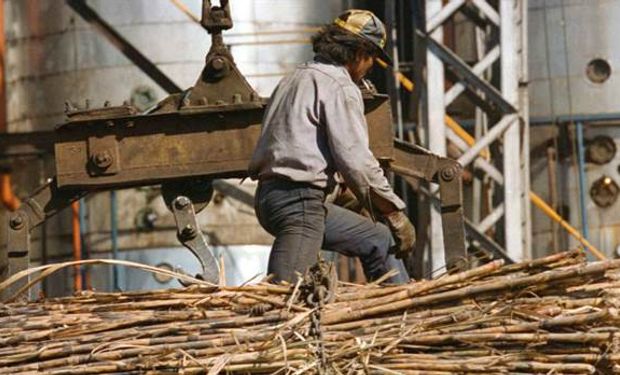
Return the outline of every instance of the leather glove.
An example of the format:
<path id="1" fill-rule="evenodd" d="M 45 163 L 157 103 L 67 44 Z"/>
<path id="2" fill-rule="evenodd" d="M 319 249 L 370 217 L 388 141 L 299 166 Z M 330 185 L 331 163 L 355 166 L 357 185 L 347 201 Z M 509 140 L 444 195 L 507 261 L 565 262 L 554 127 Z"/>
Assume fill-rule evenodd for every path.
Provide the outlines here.
<path id="1" fill-rule="evenodd" d="M 413 251 L 416 239 L 416 233 L 415 228 L 407 216 L 403 211 L 395 211 L 384 215 L 384 218 L 396 241 L 396 245 L 392 249 L 396 257 L 400 259 L 405 257 L 405 256 Z"/>

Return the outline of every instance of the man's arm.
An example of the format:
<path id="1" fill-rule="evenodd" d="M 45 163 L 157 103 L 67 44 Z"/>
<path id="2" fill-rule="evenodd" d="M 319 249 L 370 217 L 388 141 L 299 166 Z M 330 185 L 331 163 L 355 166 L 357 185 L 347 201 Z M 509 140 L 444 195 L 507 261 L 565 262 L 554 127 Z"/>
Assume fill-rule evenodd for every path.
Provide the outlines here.
<path id="1" fill-rule="evenodd" d="M 378 162 L 370 150 L 367 126 L 363 110 L 363 102 L 358 89 L 354 86 L 342 88 L 334 84 L 335 87 L 330 92 L 330 97 L 322 103 L 327 136 L 331 153 L 337 168 L 343 177 L 347 185 L 361 202 L 367 205 L 371 203 L 380 213 L 384 214 L 404 209 L 406 204 L 394 193 Z"/>
<path id="2" fill-rule="evenodd" d="M 413 250 L 416 237 L 415 229 L 404 212 L 405 204 L 393 191 L 378 162 L 370 150 L 367 126 L 363 111 L 363 101 L 360 93 L 354 87 L 349 93 L 346 88 L 332 90 L 333 97 L 323 103 L 324 117 L 328 141 L 331 153 L 337 168 L 345 180 L 346 184 L 357 197 L 372 214 L 374 206 L 381 214 L 395 237 L 397 245 L 393 250 L 397 257 L 403 257 Z"/>

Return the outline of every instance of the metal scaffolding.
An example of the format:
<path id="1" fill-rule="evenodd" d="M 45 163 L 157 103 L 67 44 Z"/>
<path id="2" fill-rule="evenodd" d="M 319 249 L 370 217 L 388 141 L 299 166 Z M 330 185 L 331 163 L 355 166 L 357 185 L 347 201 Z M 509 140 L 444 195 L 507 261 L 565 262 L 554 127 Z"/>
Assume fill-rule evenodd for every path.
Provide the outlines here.
<path id="1" fill-rule="evenodd" d="M 416 78 L 422 83 L 420 106 L 421 139 L 433 153 L 446 156 L 448 140 L 462 153 L 458 160 L 465 167 L 471 165 L 479 172 L 474 174 L 478 180 L 491 181 L 496 188 L 490 199 L 481 199 L 483 186 L 479 181 L 473 185 L 474 204 L 478 205 L 485 200 L 491 203 L 484 209 L 473 207 L 473 230 L 481 234 L 495 228 L 498 239 L 503 239 L 504 250 L 511 259 L 520 260 L 531 256 L 531 243 L 529 188 L 529 160 L 527 76 L 527 0 L 501 0 L 494 2 L 483 0 L 452 0 L 447 2 L 438 0 L 425 0 L 424 22 L 415 26 L 423 56 L 415 56 L 416 71 L 427 73 Z M 450 48 L 444 37 L 444 26 L 455 19 L 457 13 L 462 14 L 474 26 L 478 61 L 465 61 Z M 476 108 L 475 143 L 466 142 L 462 133 L 454 131 L 455 123 L 447 127 L 448 108 L 460 95 L 465 95 Z M 445 265 L 441 216 L 437 207 L 431 207 L 430 245 L 432 270 L 436 270 Z"/>

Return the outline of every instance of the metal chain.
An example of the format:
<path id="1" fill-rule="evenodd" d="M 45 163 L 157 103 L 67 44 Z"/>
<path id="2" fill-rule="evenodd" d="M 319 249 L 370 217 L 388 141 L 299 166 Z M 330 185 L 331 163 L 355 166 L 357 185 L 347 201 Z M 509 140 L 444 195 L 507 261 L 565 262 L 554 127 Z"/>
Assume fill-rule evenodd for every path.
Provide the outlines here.
<path id="1" fill-rule="evenodd" d="M 321 324 L 321 315 L 326 302 L 330 299 L 331 290 L 329 290 L 330 282 L 330 278 L 329 273 L 325 271 L 328 267 L 325 262 L 320 262 L 311 268 L 307 275 L 307 281 L 308 291 L 307 302 L 314 310 L 310 316 L 311 322 L 310 330 L 309 334 L 314 337 L 316 342 L 315 349 L 315 354 L 318 359 L 318 374 L 331 374 L 323 339 L 323 334 Z"/>

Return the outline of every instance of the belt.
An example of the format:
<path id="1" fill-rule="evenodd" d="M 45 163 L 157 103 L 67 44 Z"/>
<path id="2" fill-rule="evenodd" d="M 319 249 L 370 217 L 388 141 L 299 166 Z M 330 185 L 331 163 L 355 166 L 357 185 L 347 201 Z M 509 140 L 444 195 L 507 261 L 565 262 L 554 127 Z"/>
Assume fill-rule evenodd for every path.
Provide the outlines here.
<path id="1" fill-rule="evenodd" d="M 284 188 L 310 188 L 322 191 L 326 193 L 328 189 L 326 188 L 319 187 L 309 182 L 299 181 L 295 181 L 277 176 L 266 176 L 259 179 L 259 185 L 266 186 L 276 186 Z"/>

